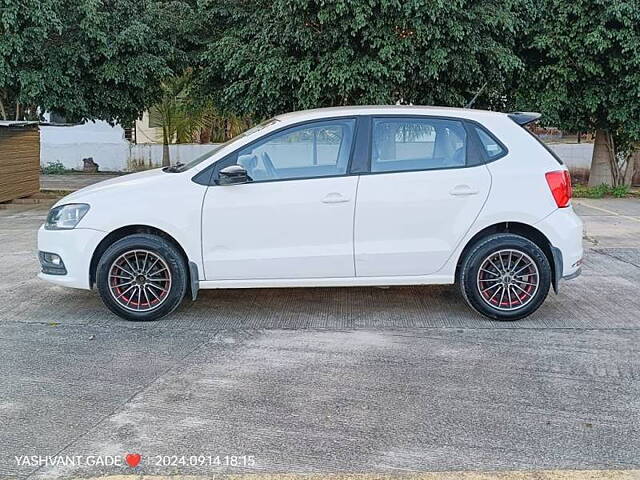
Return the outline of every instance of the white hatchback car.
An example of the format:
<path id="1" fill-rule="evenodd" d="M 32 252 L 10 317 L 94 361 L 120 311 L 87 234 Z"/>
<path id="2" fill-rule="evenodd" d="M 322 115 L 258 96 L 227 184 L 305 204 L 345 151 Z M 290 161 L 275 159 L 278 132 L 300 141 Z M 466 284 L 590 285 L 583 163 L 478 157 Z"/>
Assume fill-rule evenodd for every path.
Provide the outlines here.
<path id="1" fill-rule="evenodd" d="M 579 274 L 582 260 L 582 223 L 570 205 L 572 183 L 562 162 L 522 126 L 540 116 L 529 113 L 507 114 L 477 110 L 412 106 L 375 106 L 319 109 L 281 115 L 263 123 L 188 164 L 132 174 L 90 186 L 65 197 L 53 207 L 37 235 L 42 278 L 60 285 L 86 289 L 96 287 L 107 308 L 128 320 L 154 320 L 173 312 L 188 293 L 194 300 L 199 289 L 222 288 L 409 285 L 458 283 L 468 305 L 492 319 L 515 320 L 533 313 L 545 299 L 550 287 Z"/>

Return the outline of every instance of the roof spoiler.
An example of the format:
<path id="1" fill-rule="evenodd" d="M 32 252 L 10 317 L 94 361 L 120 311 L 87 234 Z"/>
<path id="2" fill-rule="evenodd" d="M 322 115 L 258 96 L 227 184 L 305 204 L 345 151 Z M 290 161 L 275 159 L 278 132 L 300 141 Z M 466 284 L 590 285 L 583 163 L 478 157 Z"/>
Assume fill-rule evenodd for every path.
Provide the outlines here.
<path id="1" fill-rule="evenodd" d="M 522 126 L 526 125 L 535 121 L 541 118 L 542 114 L 535 112 L 515 112 L 507 114 L 510 118 L 516 123 Z"/>

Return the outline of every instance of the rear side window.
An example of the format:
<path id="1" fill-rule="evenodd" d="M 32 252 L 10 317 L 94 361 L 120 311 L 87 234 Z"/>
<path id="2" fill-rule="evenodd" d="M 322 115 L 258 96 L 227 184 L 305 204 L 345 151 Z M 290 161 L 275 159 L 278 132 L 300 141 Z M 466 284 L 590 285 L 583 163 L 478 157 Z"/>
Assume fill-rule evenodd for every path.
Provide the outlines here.
<path id="1" fill-rule="evenodd" d="M 424 170 L 461 167 L 466 166 L 467 146 L 467 136 L 465 128 L 461 121 L 430 118 L 374 118 L 372 132 L 371 172 L 390 172 Z"/>
<path id="2" fill-rule="evenodd" d="M 492 137 L 483 129 L 477 126 L 474 126 L 476 131 L 483 148 L 486 153 L 488 160 L 493 160 L 505 154 L 505 149 Z"/>

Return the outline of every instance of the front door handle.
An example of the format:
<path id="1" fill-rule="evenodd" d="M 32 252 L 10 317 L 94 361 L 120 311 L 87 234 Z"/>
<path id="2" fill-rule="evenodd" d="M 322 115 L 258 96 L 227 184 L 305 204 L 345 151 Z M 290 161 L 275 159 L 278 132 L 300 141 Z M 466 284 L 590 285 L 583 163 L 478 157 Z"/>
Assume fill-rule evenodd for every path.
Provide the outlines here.
<path id="1" fill-rule="evenodd" d="M 469 185 L 463 185 L 458 185 L 451 189 L 449 193 L 454 196 L 468 196 L 475 195 L 479 193 L 479 191 L 471 188 Z"/>
<path id="2" fill-rule="evenodd" d="M 346 197 L 341 194 L 336 192 L 332 192 L 332 193 L 327 194 L 322 201 L 322 203 L 329 204 L 345 203 L 351 201 Z"/>

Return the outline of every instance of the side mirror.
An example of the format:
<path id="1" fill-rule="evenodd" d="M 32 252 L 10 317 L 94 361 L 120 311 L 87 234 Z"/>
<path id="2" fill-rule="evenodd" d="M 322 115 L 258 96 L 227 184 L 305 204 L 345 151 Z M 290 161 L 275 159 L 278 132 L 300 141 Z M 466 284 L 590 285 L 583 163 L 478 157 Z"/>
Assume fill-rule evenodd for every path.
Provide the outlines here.
<path id="1" fill-rule="evenodd" d="M 216 182 L 219 185 L 230 185 L 247 183 L 251 180 L 245 168 L 240 165 L 235 164 L 226 167 L 220 170 Z"/>

